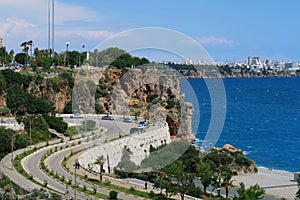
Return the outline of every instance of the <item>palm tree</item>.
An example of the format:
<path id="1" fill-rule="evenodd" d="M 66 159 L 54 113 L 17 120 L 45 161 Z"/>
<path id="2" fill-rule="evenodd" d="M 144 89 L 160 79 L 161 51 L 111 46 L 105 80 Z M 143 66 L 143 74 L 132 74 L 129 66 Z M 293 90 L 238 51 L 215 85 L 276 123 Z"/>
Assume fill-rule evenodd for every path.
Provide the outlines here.
<path id="1" fill-rule="evenodd" d="M 102 154 L 101 156 L 99 156 L 97 157 L 95 162 L 92 164 L 98 165 L 100 169 L 100 182 L 102 182 L 102 178 L 103 166 L 106 160 Z"/>
<path id="2" fill-rule="evenodd" d="M 26 52 L 25 66 L 26 67 L 27 67 L 28 59 L 28 53 L 29 47 L 28 46 L 28 42 L 23 42 L 23 44 L 22 42 L 20 46 L 23 47 L 23 50 L 22 50 L 25 54 Z"/>
<path id="3" fill-rule="evenodd" d="M 32 50 L 33 42 L 34 41 L 31 40 L 27 41 L 27 45 L 30 46 L 30 50 L 31 54 L 30 55 L 30 59 L 32 56 Z"/>

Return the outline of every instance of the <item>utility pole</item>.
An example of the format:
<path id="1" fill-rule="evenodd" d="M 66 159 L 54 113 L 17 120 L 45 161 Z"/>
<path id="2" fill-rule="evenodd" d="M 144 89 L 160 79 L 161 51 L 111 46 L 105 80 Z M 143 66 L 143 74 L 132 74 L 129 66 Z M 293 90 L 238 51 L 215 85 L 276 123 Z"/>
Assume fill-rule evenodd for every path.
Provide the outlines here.
<path id="1" fill-rule="evenodd" d="M 13 140 L 14 136 L 12 133 L 11 147 L 12 152 L 11 153 L 12 157 L 11 158 L 12 165 L 11 169 L 13 170 L 13 159 L 14 161 L 13 157 L 13 153 L 14 147 L 13 149 L 14 141 Z"/>
<path id="2" fill-rule="evenodd" d="M 32 130 L 31 123 L 31 118 L 29 114 L 29 118 L 30 130 L 30 148 L 32 144 L 32 139 L 31 134 Z"/>
<path id="3" fill-rule="evenodd" d="M 54 0 L 52 0 L 52 54 L 54 58 Z"/>
<path id="4" fill-rule="evenodd" d="M 30 128 L 29 126 L 30 130 L 29 132 L 30 136 L 30 148 L 32 144 L 32 139 L 31 134 L 32 130 L 31 123 L 31 117 L 28 113 L 25 118 L 25 119 L 29 119 L 29 124 Z"/>
<path id="5" fill-rule="evenodd" d="M 50 3 L 51 5 L 51 0 L 48 0 L 48 50 L 50 50 L 50 33 L 51 29 L 50 31 L 51 24 L 50 26 L 51 22 L 50 18 L 51 12 L 51 8 Z"/>
<path id="6" fill-rule="evenodd" d="M 76 158 L 74 166 L 75 168 L 75 182 L 74 180 L 75 184 L 75 190 L 74 194 L 75 196 L 75 200 L 77 199 L 76 196 L 76 191 L 77 187 L 76 180 L 77 173 L 76 172 L 78 165 L 78 161 Z"/>

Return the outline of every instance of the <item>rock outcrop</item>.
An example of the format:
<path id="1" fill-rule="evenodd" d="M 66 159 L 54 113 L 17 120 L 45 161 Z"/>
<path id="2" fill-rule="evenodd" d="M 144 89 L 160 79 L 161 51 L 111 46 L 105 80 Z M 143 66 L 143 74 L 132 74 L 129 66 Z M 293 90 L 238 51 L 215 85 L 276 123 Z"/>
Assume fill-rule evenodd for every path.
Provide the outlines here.
<path id="1" fill-rule="evenodd" d="M 226 149 L 231 152 L 242 152 L 242 150 L 233 146 L 229 144 L 226 144 L 222 147 L 225 149 Z"/>
<path id="2" fill-rule="evenodd" d="M 136 113 L 153 123 L 162 120 L 168 123 L 170 130 L 170 135 L 175 139 L 183 139 L 189 141 L 193 141 L 195 138 L 192 129 L 191 122 L 192 124 L 193 105 L 190 103 L 184 102 L 184 95 L 180 93 L 180 80 L 181 76 L 175 71 L 168 68 L 162 68 L 158 66 L 147 67 L 130 69 L 123 74 L 121 74 L 116 70 L 112 71 L 117 73 L 117 76 L 113 75 L 111 70 L 105 74 L 104 80 L 110 80 L 114 83 L 107 83 L 111 86 L 115 85 L 108 98 L 105 98 L 111 102 L 102 105 L 109 113 L 122 114 L 127 114 L 136 115 Z M 118 76 L 120 76 L 118 81 Z"/>
<path id="3" fill-rule="evenodd" d="M 51 102 L 54 106 L 55 112 L 59 113 L 63 113 L 63 111 L 67 102 L 71 100 L 71 97 L 70 88 L 67 82 L 63 80 L 59 79 L 55 79 L 53 80 L 43 80 L 42 82 L 38 83 L 34 81 L 32 81 L 27 89 L 27 92 L 37 97 L 45 98 Z"/>
<path id="4" fill-rule="evenodd" d="M 6 100 L 6 93 L 1 91 L 0 92 L 0 109 L 5 108 L 7 107 Z"/>

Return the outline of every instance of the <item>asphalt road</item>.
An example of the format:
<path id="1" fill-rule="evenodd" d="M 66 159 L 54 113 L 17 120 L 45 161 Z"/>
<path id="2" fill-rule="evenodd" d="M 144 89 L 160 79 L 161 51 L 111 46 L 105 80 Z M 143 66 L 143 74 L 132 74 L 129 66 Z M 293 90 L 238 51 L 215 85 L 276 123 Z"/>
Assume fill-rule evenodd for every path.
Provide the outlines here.
<path id="1" fill-rule="evenodd" d="M 70 177 L 72 178 L 74 184 L 74 177 L 62 168 L 61 163 L 64 157 L 70 154 L 71 149 L 75 151 L 91 147 L 95 144 L 98 145 L 102 143 L 106 138 L 110 139 L 119 137 L 119 133 L 123 135 L 129 133 L 130 128 L 136 126 L 136 124 L 130 123 L 112 121 L 108 121 L 96 119 L 92 119 L 97 122 L 97 127 L 104 127 L 108 129 L 108 131 L 104 133 L 98 133 L 102 138 L 88 142 L 85 142 L 87 138 L 79 139 L 83 141 L 80 146 L 75 146 L 59 152 L 53 155 L 46 160 L 49 165 L 49 167 L 60 174 L 64 174 L 66 179 Z M 22 160 L 22 164 L 24 168 L 28 174 L 32 174 L 35 180 L 43 184 L 45 179 L 48 183 L 47 187 L 65 194 L 66 186 L 55 180 L 50 177 L 46 174 L 39 168 L 39 164 L 42 156 L 50 149 L 55 147 L 51 146 L 42 149 L 28 156 Z M 81 124 L 85 119 L 67 119 L 66 121 L 70 123 Z M 91 197 L 85 195 L 77 192 L 77 199 L 91 199 Z M 119 196 L 120 198 L 129 200 L 134 199 L 141 199 L 121 194 L 120 192 Z M 81 185 L 86 185 L 90 190 L 93 186 L 82 181 L 77 178 L 77 182 Z M 97 188 L 98 192 L 105 194 L 109 194 L 109 190 L 101 188 Z M 66 148 L 66 145 L 69 145 L 73 143 L 73 141 L 63 144 L 57 145 L 58 149 L 61 147 Z M 75 192 L 69 188 L 69 195 L 74 196 Z"/>

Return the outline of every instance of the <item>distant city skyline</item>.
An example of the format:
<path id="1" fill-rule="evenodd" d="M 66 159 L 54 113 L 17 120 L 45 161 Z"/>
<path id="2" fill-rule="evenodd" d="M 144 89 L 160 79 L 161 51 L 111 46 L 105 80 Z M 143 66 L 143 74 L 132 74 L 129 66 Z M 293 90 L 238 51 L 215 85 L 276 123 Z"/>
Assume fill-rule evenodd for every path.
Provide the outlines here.
<path id="1" fill-rule="evenodd" d="M 298 21 L 300 14 L 298 10 L 300 2 L 295 0 L 277 2 L 269 0 L 261 1 L 257 0 L 249 1 L 230 0 L 226 1 L 219 0 L 205 1 L 178 1 L 170 0 L 160 1 L 156 0 L 150 1 L 141 1 L 135 0 L 127 1 L 61 0 L 55 0 L 55 50 L 59 52 L 65 51 L 67 41 L 71 42 L 68 49 L 82 51 L 92 50 L 102 41 L 119 32 L 142 27 L 161 27 L 176 30 L 192 38 L 202 45 L 216 62 L 237 61 L 246 61 L 249 56 L 258 56 L 263 60 L 268 59 L 282 61 L 300 61 L 298 49 L 300 45 Z M 44 49 L 48 47 L 48 0 L 0 0 L 0 27 L 1 25 L 0 36 L 3 40 L 3 45 L 9 49 L 13 49 L 17 52 L 21 51 L 20 44 L 25 41 L 33 40 L 35 46 Z M 153 54 L 153 59 L 162 59 Z"/>

